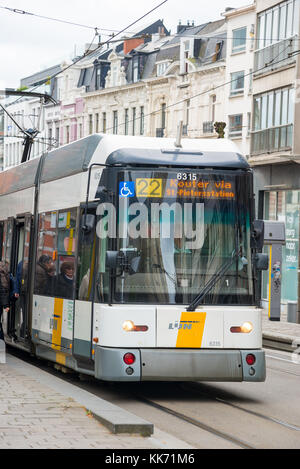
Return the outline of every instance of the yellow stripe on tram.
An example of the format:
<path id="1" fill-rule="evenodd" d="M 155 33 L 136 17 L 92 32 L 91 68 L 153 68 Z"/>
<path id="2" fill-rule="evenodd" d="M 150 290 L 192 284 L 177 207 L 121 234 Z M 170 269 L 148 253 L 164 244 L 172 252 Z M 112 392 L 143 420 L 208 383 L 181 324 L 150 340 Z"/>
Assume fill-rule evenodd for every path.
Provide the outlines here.
<path id="1" fill-rule="evenodd" d="M 178 332 L 176 347 L 179 348 L 201 348 L 206 318 L 206 312 L 182 312 L 180 323 L 180 328 Z"/>
<path id="2" fill-rule="evenodd" d="M 61 346 L 62 321 L 63 315 L 63 299 L 59 298 L 55 298 L 54 301 L 54 319 L 53 323 L 52 340 L 52 348 L 56 350 L 60 350 Z"/>

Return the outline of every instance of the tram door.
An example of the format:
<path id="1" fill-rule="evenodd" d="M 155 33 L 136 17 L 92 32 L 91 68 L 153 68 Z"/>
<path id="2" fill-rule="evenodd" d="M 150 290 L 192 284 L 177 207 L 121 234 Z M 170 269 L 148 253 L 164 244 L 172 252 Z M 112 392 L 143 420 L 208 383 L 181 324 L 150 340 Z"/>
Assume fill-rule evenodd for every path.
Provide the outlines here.
<path id="1" fill-rule="evenodd" d="M 11 303 L 11 311 L 9 325 L 9 334 L 16 339 L 23 341 L 25 341 L 28 335 L 28 327 L 29 295 L 29 260 L 32 218 L 31 213 L 21 218 L 17 218 L 15 222 L 15 227 L 13 241 L 11 271 L 14 278 L 14 289 L 16 294 Z"/>
<path id="2" fill-rule="evenodd" d="M 80 230 L 78 252 L 77 279 L 77 299 L 75 300 L 74 317 L 73 355 L 77 358 L 78 363 L 85 367 L 93 367 L 92 354 L 92 335 L 93 313 L 94 279 L 95 268 L 97 253 L 96 244 L 96 210 L 97 204 L 92 203 L 88 205 L 87 217 L 81 208 L 81 215 Z M 84 224 L 86 226 L 86 230 L 81 229 Z"/>

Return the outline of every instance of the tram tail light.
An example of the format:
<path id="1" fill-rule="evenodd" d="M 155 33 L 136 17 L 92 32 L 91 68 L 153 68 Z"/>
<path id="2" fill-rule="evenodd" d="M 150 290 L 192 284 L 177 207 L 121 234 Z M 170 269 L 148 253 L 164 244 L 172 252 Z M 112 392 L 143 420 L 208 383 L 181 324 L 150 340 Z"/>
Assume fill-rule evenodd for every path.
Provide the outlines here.
<path id="1" fill-rule="evenodd" d="M 233 326 L 230 328 L 230 332 L 235 333 L 248 333 L 252 332 L 253 328 L 253 326 L 251 322 L 246 322 L 239 326 Z"/>
<path id="2" fill-rule="evenodd" d="M 256 359 L 255 355 L 251 354 L 248 354 L 246 357 L 246 361 L 249 366 L 251 366 L 255 364 L 256 360 Z"/>
<path id="3" fill-rule="evenodd" d="M 130 353 L 126 353 L 123 358 L 123 360 L 126 365 L 130 365 L 134 364 L 135 360 L 136 359 L 134 354 Z"/>
<path id="4" fill-rule="evenodd" d="M 129 332 L 144 332 L 148 331 L 148 326 L 146 325 L 135 325 L 132 320 L 127 320 L 123 323 L 122 327 L 124 331 Z"/>

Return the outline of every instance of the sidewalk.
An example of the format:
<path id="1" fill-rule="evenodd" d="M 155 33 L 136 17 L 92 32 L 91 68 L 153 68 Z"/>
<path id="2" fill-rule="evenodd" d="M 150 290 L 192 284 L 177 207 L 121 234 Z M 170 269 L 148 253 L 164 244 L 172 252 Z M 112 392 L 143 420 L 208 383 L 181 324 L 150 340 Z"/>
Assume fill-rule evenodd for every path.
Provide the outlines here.
<path id="1" fill-rule="evenodd" d="M 290 352 L 294 352 L 297 348 L 296 344 L 300 344 L 300 324 L 293 323 L 287 322 L 287 313 L 285 312 L 281 313 L 280 321 L 269 321 L 267 312 L 264 309 L 262 319 L 263 341 L 264 346 Z"/>
<path id="2" fill-rule="evenodd" d="M 90 411 L 91 407 L 104 406 L 108 406 L 121 420 L 140 419 L 126 411 L 103 400 L 63 380 L 41 370 L 6 353 L 6 363 L 0 365 L 0 449 L 192 449 L 189 445 L 155 428 L 153 436 L 145 437 L 135 434 L 113 434 L 94 417 L 94 413 Z"/>

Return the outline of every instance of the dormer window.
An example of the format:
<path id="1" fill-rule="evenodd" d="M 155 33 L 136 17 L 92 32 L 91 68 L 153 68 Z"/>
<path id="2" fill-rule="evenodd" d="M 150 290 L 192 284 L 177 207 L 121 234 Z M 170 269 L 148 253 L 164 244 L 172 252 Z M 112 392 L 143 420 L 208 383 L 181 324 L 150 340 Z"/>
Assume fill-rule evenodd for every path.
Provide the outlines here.
<path id="1" fill-rule="evenodd" d="M 138 57 L 137 57 L 133 59 L 133 82 L 137 82 L 139 79 L 139 68 Z"/>
<path id="2" fill-rule="evenodd" d="M 169 63 L 167 62 L 160 62 L 162 63 L 157 63 L 157 76 L 161 76 L 164 75 L 164 74 L 168 67 Z"/>

